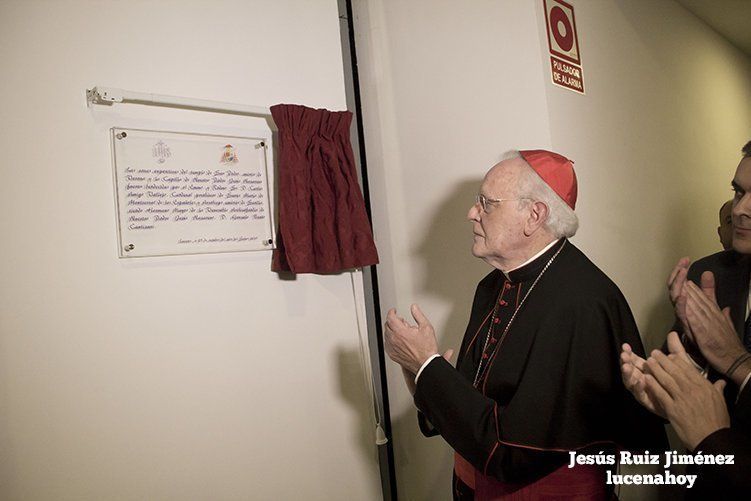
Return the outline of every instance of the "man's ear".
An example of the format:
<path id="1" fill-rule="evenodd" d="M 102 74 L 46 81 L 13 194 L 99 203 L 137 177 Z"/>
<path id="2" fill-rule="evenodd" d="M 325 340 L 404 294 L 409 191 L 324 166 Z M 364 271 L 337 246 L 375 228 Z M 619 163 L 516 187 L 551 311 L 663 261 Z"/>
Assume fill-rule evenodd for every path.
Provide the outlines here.
<path id="1" fill-rule="evenodd" d="M 525 227 L 525 235 L 530 236 L 544 226 L 549 214 L 549 209 L 547 205 L 539 200 L 532 203 L 530 210 L 530 214 L 527 220 L 527 223 Z"/>

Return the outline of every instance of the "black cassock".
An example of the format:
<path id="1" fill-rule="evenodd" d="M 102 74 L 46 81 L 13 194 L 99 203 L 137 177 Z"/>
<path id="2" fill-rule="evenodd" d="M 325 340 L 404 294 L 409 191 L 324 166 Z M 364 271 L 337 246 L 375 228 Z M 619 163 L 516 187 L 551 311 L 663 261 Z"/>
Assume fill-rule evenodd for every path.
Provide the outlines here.
<path id="1" fill-rule="evenodd" d="M 622 343 L 629 343 L 637 355 L 644 356 L 644 350 L 630 309 L 619 288 L 577 248 L 564 238 L 534 261 L 506 275 L 498 270 L 491 272 L 478 285 L 456 369 L 442 358 L 437 358 L 425 367 L 417 383 L 415 402 L 420 412 L 420 427 L 426 435 L 440 434 L 452 448 L 481 473 L 503 482 L 529 483 L 568 463 L 570 450 L 584 450 L 591 453 L 616 448 L 660 453 L 668 446 L 662 421 L 639 405 L 622 384 L 619 359 Z M 525 296 L 550 259 L 559 252 L 525 300 Z M 504 331 L 518 305 L 523 303 L 504 337 Z M 482 362 L 484 368 L 478 376 L 478 365 Z"/>

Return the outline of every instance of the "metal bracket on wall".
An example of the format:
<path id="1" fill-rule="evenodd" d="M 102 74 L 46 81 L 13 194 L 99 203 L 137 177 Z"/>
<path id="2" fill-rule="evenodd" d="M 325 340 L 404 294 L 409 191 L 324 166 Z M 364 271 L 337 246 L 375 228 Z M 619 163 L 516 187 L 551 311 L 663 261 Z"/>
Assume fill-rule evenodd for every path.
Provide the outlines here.
<path id="1" fill-rule="evenodd" d="M 86 97 L 87 107 L 94 105 L 111 105 L 115 103 L 130 103 L 194 109 L 200 110 L 271 118 L 271 113 L 269 107 L 256 106 L 184 97 L 129 91 L 116 88 L 96 86 L 86 90 Z M 274 125 L 272 120 L 269 125 Z"/>
<path id="2" fill-rule="evenodd" d="M 122 90 L 118 89 L 103 87 L 94 87 L 94 88 L 86 90 L 86 95 L 87 107 L 91 107 L 94 104 L 101 104 L 110 105 L 115 102 L 123 102 L 123 94 Z"/>

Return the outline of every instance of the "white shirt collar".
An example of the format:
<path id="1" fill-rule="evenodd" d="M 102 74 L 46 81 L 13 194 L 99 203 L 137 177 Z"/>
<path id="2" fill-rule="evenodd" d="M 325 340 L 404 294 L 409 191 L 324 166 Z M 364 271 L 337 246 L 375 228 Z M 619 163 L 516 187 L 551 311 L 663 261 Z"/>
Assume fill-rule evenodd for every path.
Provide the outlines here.
<path id="1" fill-rule="evenodd" d="M 510 279 L 508 274 L 530 263 L 539 257 L 546 252 L 556 244 L 560 239 L 555 239 L 533 256 L 523 263 L 509 270 L 501 270 L 507 279 Z"/>

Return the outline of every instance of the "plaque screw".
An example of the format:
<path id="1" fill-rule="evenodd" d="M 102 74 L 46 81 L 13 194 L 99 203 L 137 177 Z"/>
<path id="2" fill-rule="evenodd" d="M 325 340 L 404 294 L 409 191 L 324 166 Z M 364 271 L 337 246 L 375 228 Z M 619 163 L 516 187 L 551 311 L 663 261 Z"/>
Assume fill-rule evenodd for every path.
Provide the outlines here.
<path id="1" fill-rule="evenodd" d="M 134 248 L 135 248 L 133 244 L 129 244 L 124 247 L 124 250 L 127 252 L 134 250 Z"/>
<path id="2" fill-rule="evenodd" d="M 116 138 L 121 140 L 127 137 L 127 133 L 125 132 L 121 132 L 116 135 Z"/>

